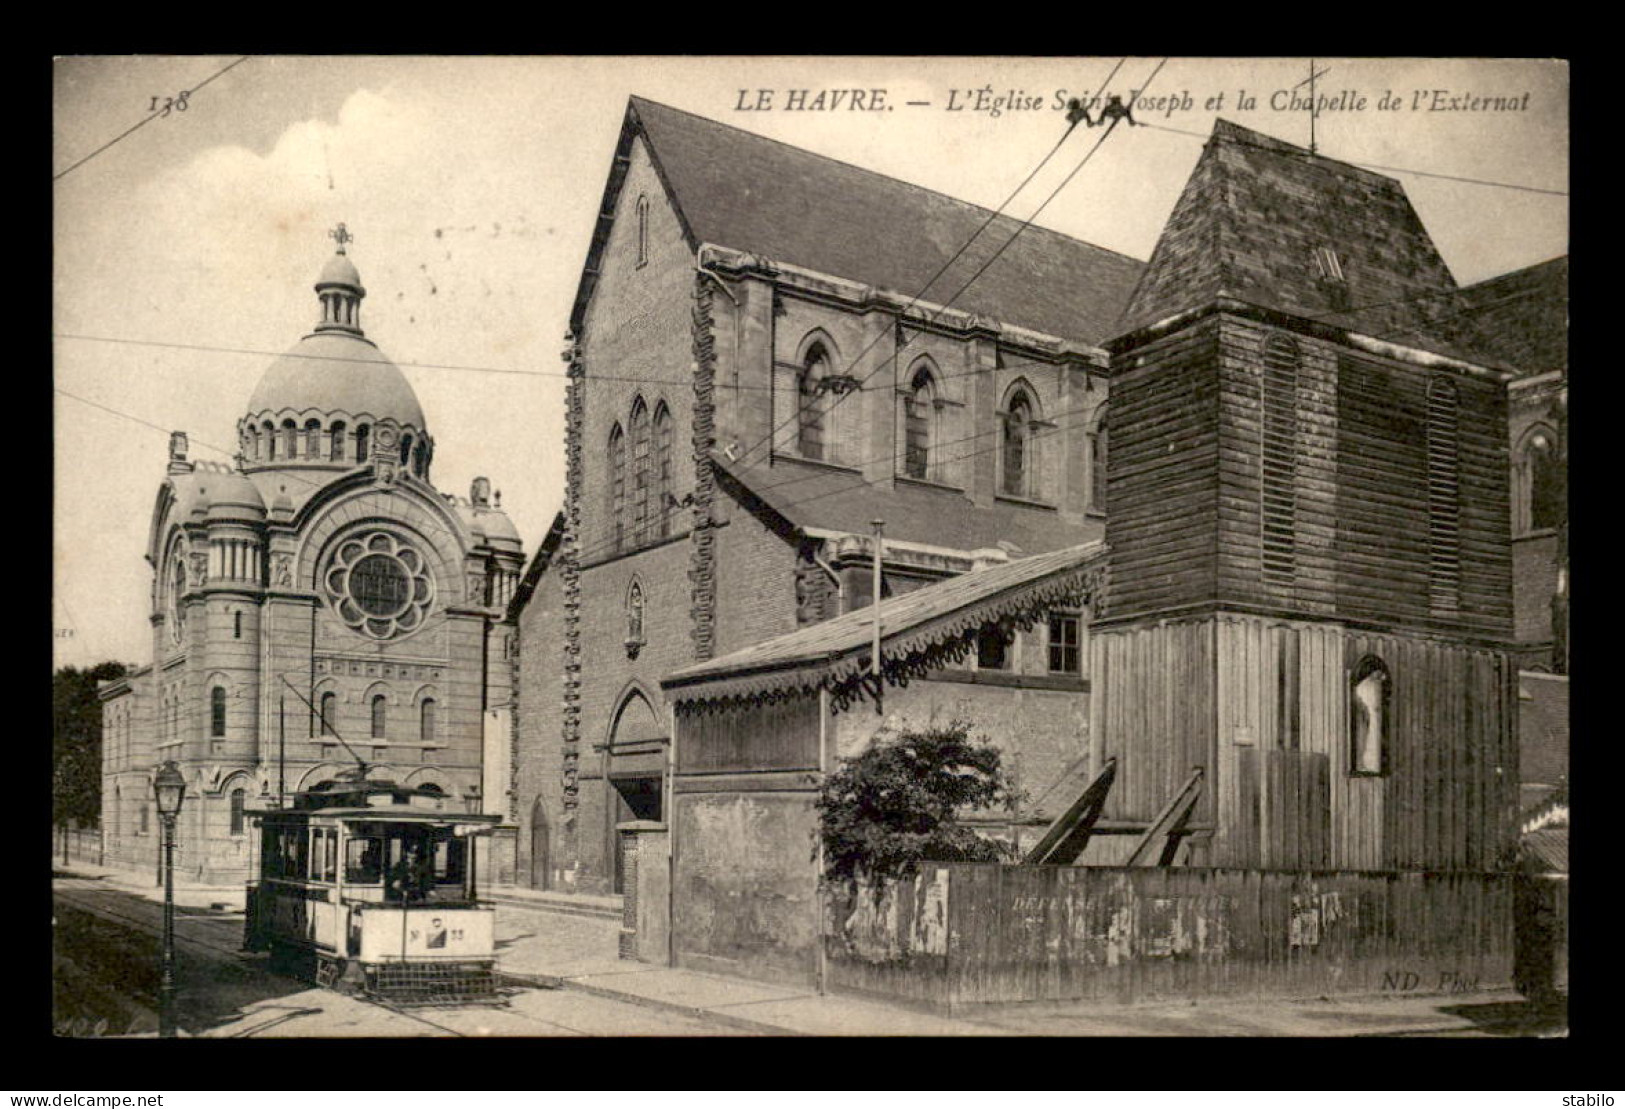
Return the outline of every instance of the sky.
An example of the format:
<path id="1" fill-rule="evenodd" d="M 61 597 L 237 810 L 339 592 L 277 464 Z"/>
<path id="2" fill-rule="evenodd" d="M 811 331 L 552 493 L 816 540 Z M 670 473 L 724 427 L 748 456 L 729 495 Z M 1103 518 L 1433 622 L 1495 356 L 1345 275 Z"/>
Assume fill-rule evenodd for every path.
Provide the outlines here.
<path id="1" fill-rule="evenodd" d="M 149 661 L 147 531 L 165 468 L 169 430 L 188 431 L 193 458 L 229 462 L 248 399 L 263 370 L 317 322 L 314 279 L 334 247 L 327 231 L 343 221 L 367 292 L 361 323 L 417 390 L 436 444 L 435 486 L 466 496 L 473 477 L 488 476 L 532 553 L 563 499 L 563 339 L 628 96 L 639 95 L 992 208 L 1145 260 L 1218 117 L 1306 146 L 1310 114 L 1290 102 L 1307 94 L 1310 59 L 644 57 L 295 57 L 230 55 L 60 57 L 53 72 L 54 666 Z M 1315 59 L 1317 151 L 1398 178 L 1459 283 L 1467 284 L 1568 253 L 1568 65 L 1557 60 Z M 1065 132 L 1064 98 L 1101 89 L 1126 96 L 1140 89 L 1139 128 L 1120 127 L 1062 188 L 1092 143 L 1079 128 L 1027 186 L 1015 191 Z"/>

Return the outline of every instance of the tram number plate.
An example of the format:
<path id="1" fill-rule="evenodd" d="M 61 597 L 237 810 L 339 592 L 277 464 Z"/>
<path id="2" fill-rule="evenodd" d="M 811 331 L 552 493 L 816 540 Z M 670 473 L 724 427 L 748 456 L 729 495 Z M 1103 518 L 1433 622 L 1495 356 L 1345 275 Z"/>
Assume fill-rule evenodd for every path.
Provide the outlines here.
<path id="1" fill-rule="evenodd" d="M 429 928 L 426 935 L 417 928 L 410 929 L 410 940 L 415 941 L 423 940 L 426 949 L 445 949 L 448 945 L 448 940 L 453 943 L 462 943 L 465 931 L 461 928 L 448 928 L 436 921 Z"/>

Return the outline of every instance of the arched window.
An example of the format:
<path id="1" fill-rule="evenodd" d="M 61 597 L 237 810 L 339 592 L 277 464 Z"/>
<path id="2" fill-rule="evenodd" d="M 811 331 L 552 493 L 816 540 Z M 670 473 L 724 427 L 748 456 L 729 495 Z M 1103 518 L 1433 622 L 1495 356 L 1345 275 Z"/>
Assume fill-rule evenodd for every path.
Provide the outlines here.
<path id="1" fill-rule="evenodd" d="M 284 420 L 282 427 L 283 444 L 284 448 L 283 452 L 286 459 L 291 460 L 298 458 L 297 442 L 298 438 L 298 427 L 290 417 Z"/>
<path id="2" fill-rule="evenodd" d="M 796 445 L 797 453 L 805 459 L 825 460 L 827 391 L 820 384 L 830 373 L 830 359 L 823 344 L 815 342 L 808 350 L 797 379 L 799 414 Z"/>
<path id="3" fill-rule="evenodd" d="M 426 440 L 419 439 L 414 449 L 413 471 L 421 478 L 427 478 L 428 449 Z"/>
<path id="4" fill-rule="evenodd" d="M 240 787 L 230 792 L 230 834 L 235 836 L 243 834 L 245 827 L 244 815 L 246 798 L 246 791 Z"/>
<path id="5" fill-rule="evenodd" d="M 637 229 L 637 260 L 636 265 L 640 267 L 646 264 L 648 260 L 648 225 L 649 203 L 647 195 L 640 195 L 637 200 L 636 205 Z"/>
<path id="6" fill-rule="evenodd" d="M 319 700 L 319 734 L 323 736 L 336 735 L 335 723 L 337 697 L 333 691 L 323 692 Z"/>
<path id="7" fill-rule="evenodd" d="M 1106 410 L 1102 409 L 1088 438 L 1090 469 L 1090 511 L 1105 513 L 1107 504 L 1108 448 Z"/>
<path id="8" fill-rule="evenodd" d="M 356 462 L 365 462 L 369 454 L 370 425 L 360 424 L 356 430 Z"/>
<path id="9" fill-rule="evenodd" d="M 140 821 L 139 832 L 144 835 L 149 833 L 149 818 L 150 806 L 144 799 L 140 806 Z"/>
<path id="10" fill-rule="evenodd" d="M 233 614 L 233 639 L 241 639 L 242 635 L 242 614 L 240 611 Z"/>
<path id="11" fill-rule="evenodd" d="M 923 365 L 914 371 L 902 400 L 904 441 L 904 475 L 925 480 L 930 474 L 933 432 L 936 410 L 936 390 L 931 371 Z"/>
<path id="12" fill-rule="evenodd" d="M 400 450 L 400 462 L 402 466 L 409 466 L 411 459 L 411 454 L 414 443 L 413 436 L 409 433 L 402 435 Z"/>
<path id="13" fill-rule="evenodd" d="M 345 442 L 347 434 L 346 424 L 342 421 L 336 421 L 331 425 L 330 436 L 330 449 L 329 453 L 330 461 L 341 462 L 345 460 Z"/>
<path id="14" fill-rule="evenodd" d="M 378 694 L 371 699 L 371 737 L 375 739 L 382 739 L 387 737 L 387 705 L 386 696 Z"/>
<path id="15" fill-rule="evenodd" d="M 1527 437 L 1520 461 L 1520 531 L 1554 529 L 1560 526 L 1564 519 L 1566 494 L 1563 470 L 1554 435 L 1544 428 L 1539 428 Z"/>
<path id="16" fill-rule="evenodd" d="M 306 448 L 304 456 L 311 460 L 320 460 L 322 456 L 321 445 L 321 426 L 319 421 L 313 418 L 307 421 L 305 427 Z"/>
<path id="17" fill-rule="evenodd" d="M 1033 406 L 1025 391 L 1018 390 L 1013 396 L 1004 417 L 1002 433 L 1003 492 L 1015 496 L 1029 496 L 1031 479 L 1030 437 L 1033 420 Z"/>
<path id="18" fill-rule="evenodd" d="M 672 491 L 673 481 L 673 421 L 665 403 L 661 402 L 657 407 L 653 423 L 654 455 L 653 461 L 655 510 L 658 523 L 657 537 L 663 539 L 670 535 L 672 518 L 675 501 Z"/>
<path id="19" fill-rule="evenodd" d="M 640 396 L 634 400 L 629 423 L 631 441 L 632 501 L 632 541 L 635 546 L 648 541 L 652 515 L 651 496 L 652 492 L 651 449 L 649 413 Z"/>
<path id="20" fill-rule="evenodd" d="M 216 686 L 211 691 L 211 722 L 210 731 L 211 737 L 217 738 L 224 737 L 226 733 L 226 709 L 227 695 L 224 687 Z"/>
<path id="21" fill-rule="evenodd" d="M 618 552 L 625 548 L 626 539 L 626 441 L 618 421 L 611 430 L 608 450 L 611 470 L 609 516 L 612 535 L 613 550 Z"/>
<path id="22" fill-rule="evenodd" d="M 1349 772 L 1354 775 L 1380 775 L 1386 770 L 1386 753 L 1391 717 L 1392 677 L 1385 663 L 1378 657 L 1367 655 L 1358 662 L 1350 675 L 1349 716 L 1350 739 Z"/>
<path id="23" fill-rule="evenodd" d="M 270 421 L 266 421 L 263 426 L 263 430 L 266 442 L 266 456 L 268 460 L 276 460 L 279 456 L 277 437 L 274 424 Z"/>
<path id="24" fill-rule="evenodd" d="M 257 427 L 250 427 L 250 437 L 252 457 L 258 461 L 262 456 L 263 447 L 261 434 Z"/>
<path id="25" fill-rule="evenodd" d="M 420 705 L 420 742 L 429 743 L 434 742 L 436 735 L 436 701 L 432 698 L 425 698 Z"/>

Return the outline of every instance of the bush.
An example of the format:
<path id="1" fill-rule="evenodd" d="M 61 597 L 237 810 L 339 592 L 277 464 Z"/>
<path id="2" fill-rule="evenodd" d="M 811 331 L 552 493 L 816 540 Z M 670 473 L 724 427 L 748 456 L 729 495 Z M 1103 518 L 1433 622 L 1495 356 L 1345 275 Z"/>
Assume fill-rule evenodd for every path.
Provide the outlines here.
<path id="1" fill-rule="evenodd" d="M 1011 845 L 982 837 L 956 820 L 959 811 L 1002 807 L 1013 808 L 1019 798 L 1001 765 L 1001 752 L 990 743 L 972 738 L 968 723 L 958 722 L 881 737 L 862 756 L 842 760 L 839 768 L 825 780 L 817 803 L 827 879 L 853 880 L 860 875 L 883 878 L 912 876 L 921 861 L 998 861 L 1015 855 Z"/>

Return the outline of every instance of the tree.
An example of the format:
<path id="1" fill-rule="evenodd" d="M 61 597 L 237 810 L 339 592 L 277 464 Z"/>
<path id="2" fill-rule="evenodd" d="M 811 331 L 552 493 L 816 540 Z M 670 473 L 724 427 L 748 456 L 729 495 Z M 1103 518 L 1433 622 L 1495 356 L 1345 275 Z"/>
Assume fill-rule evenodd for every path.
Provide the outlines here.
<path id="1" fill-rule="evenodd" d="M 122 663 L 106 662 L 86 670 L 70 666 L 59 669 L 53 674 L 53 820 L 60 828 L 68 825 L 89 826 L 99 823 L 101 788 L 101 743 L 102 713 L 97 691 L 98 682 L 123 677 L 128 670 Z"/>
<path id="2" fill-rule="evenodd" d="M 860 875 L 886 878 L 911 876 L 921 861 L 996 861 L 1014 856 L 1012 846 L 984 838 L 957 820 L 962 811 L 1014 806 L 1019 799 L 1013 784 L 1002 768 L 1000 751 L 990 743 L 971 737 L 969 724 L 957 722 L 881 737 L 859 757 L 842 760 L 840 768 L 825 780 L 817 803 L 827 879 L 853 880 Z"/>

